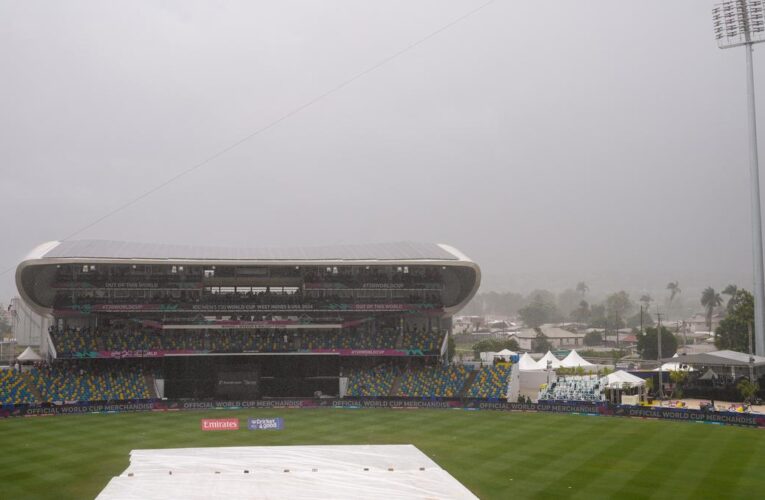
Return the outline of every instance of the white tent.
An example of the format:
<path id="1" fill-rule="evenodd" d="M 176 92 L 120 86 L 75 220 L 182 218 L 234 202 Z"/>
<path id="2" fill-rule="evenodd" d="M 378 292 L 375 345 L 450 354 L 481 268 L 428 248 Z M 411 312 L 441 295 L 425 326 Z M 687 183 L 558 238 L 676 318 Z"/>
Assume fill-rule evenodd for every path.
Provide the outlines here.
<path id="1" fill-rule="evenodd" d="M 688 365 L 675 362 L 669 362 L 661 365 L 661 367 L 653 370 L 654 371 L 696 371 L 692 367 Z M 676 352 L 673 358 L 678 358 L 679 356 Z"/>
<path id="2" fill-rule="evenodd" d="M 718 375 L 710 368 L 698 379 L 702 380 L 713 380 L 718 378 Z"/>
<path id="3" fill-rule="evenodd" d="M 561 368 L 561 362 L 549 351 L 537 362 L 537 369 L 546 369 L 549 360 L 553 369 Z"/>
<path id="4" fill-rule="evenodd" d="M 31 347 L 27 347 L 17 358 L 19 362 L 30 362 L 41 361 L 42 357 L 34 351 Z"/>
<path id="5" fill-rule="evenodd" d="M 645 380 L 622 370 L 619 370 L 601 378 L 601 385 L 608 389 L 622 389 L 626 383 L 633 387 L 645 386 Z"/>
<path id="6" fill-rule="evenodd" d="M 508 349 L 504 349 L 495 354 L 495 357 L 499 357 L 504 359 L 506 361 L 510 361 L 510 357 L 517 355 L 517 353 Z"/>
<path id="7" fill-rule="evenodd" d="M 537 363 L 528 353 L 524 353 L 520 359 L 518 363 L 519 369 L 521 371 L 538 371 L 539 369 Z"/>
<path id="8" fill-rule="evenodd" d="M 561 366 L 566 368 L 577 367 L 594 366 L 593 364 L 587 361 L 580 356 L 576 351 L 577 350 L 572 350 L 561 362 Z"/>

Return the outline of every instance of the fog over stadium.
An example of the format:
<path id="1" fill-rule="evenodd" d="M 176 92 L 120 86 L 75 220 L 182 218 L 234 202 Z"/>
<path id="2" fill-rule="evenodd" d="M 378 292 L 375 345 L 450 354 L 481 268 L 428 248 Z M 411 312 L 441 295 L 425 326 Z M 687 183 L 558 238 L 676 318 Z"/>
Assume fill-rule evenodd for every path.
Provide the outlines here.
<path id="1" fill-rule="evenodd" d="M 2 225 L 0 303 L 16 294 L 13 270 L 26 252 L 43 241 L 62 239 L 292 111 L 301 111 L 75 236 L 79 238 L 242 247 L 324 245 L 412 240 L 453 244 L 482 266 L 482 291 L 549 289 L 557 292 L 585 279 L 595 295 L 618 290 L 660 292 L 669 280 L 679 280 L 687 292 L 734 283 L 751 289 L 751 251 L 743 54 L 718 51 L 711 31 L 711 0 L 493 2 L 451 27 L 451 23 L 485 0 L 355 2 L 350 1 L 218 2 L 41 2 L 0 0 L 0 156 Z M 765 59 L 755 51 L 755 80 L 765 81 Z M 356 80 L 305 108 L 299 108 L 358 75 Z M 389 60 L 433 32 L 434 36 Z"/>

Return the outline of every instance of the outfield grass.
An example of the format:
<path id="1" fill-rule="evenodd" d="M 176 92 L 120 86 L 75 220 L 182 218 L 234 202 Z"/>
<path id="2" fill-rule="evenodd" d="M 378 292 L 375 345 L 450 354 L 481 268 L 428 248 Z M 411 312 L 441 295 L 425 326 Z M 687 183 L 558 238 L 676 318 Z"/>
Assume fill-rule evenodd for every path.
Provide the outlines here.
<path id="1" fill-rule="evenodd" d="M 765 494 L 765 434 L 762 430 L 693 423 L 569 415 L 450 410 L 402 410 L 302 409 L 141 413 L 23 418 L 0 420 L 0 499 L 52 498 L 94 498 L 112 477 L 127 468 L 130 449 L 216 446 L 326 444 L 414 444 L 481 498 L 602 498 L 606 497 L 639 498 L 753 498 Z M 238 417 L 242 419 L 252 416 L 284 416 L 285 431 L 238 431 L 202 432 L 198 427 L 200 418 Z"/>

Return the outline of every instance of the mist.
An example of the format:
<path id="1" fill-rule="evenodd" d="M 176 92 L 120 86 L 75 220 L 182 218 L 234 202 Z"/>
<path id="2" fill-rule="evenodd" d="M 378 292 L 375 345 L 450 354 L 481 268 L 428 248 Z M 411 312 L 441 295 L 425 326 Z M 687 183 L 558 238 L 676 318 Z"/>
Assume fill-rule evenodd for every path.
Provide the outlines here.
<path id="1" fill-rule="evenodd" d="M 718 50 L 712 33 L 711 0 L 494 2 L 219 157 L 86 230 L 79 229 L 478 8 L 483 1 L 356 2 L 352 1 L 216 2 L 46 2 L 2 0 L 0 4 L 0 171 L 4 222 L 0 264 L 0 302 L 15 296 L 14 271 L 19 260 L 38 243 L 69 237 L 226 246 L 283 246 L 416 240 L 452 244 L 481 265 L 484 291 L 564 290 L 586 280 L 595 295 L 618 290 L 661 292 L 670 280 L 679 280 L 685 293 L 732 283 L 751 289 L 751 248 L 743 49 Z M 765 61 L 762 48 L 754 53 L 757 90 L 765 90 Z M 765 95 L 760 91 L 758 113 L 762 118 Z"/>

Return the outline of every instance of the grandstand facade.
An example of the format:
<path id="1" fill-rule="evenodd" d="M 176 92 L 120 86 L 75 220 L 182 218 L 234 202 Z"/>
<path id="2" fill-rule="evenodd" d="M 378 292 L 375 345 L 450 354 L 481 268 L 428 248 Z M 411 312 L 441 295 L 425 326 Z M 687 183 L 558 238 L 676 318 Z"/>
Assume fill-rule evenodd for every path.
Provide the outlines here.
<path id="1" fill-rule="evenodd" d="M 447 245 L 407 243 L 278 249 L 234 249 L 88 240 L 46 243 L 38 247 L 17 267 L 16 280 L 21 299 L 31 308 L 52 322 L 40 348 L 51 363 L 30 375 L 38 394 L 47 399 L 110 399 L 240 397 L 245 398 L 310 396 L 319 392 L 330 395 L 371 392 L 408 394 L 423 385 L 410 374 L 442 363 L 452 316 L 472 298 L 480 283 L 480 268 L 462 253 Z M 428 387 L 443 385 L 446 397 L 455 397 L 462 387 L 461 374 L 449 367 L 427 375 L 444 379 L 427 383 Z M 64 389 L 56 389 L 56 376 L 75 380 Z M 31 396 L 8 377 L 8 382 L 26 399 Z"/>

